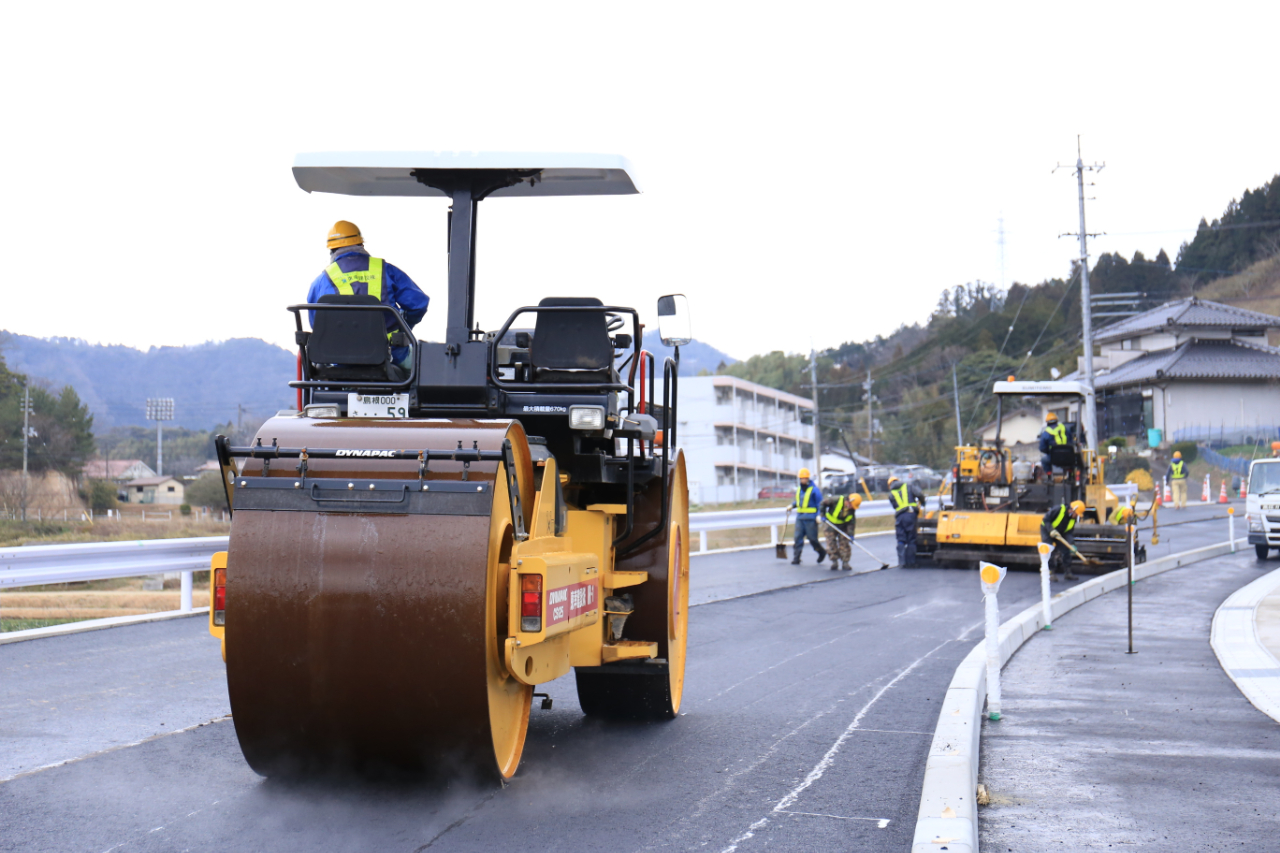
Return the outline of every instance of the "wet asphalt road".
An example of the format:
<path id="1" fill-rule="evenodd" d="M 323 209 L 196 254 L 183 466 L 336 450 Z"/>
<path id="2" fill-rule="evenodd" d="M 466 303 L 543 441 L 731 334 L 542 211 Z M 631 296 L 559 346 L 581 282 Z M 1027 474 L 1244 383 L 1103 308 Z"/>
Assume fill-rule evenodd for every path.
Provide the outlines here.
<path id="1" fill-rule="evenodd" d="M 570 676 L 548 685 L 555 710 L 534 710 L 522 768 L 506 787 L 458 781 L 447 788 L 325 780 L 302 785 L 263 780 L 245 766 L 229 720 L 218 648 L 197 618 L 0 646 L 0 807 L 0 850 L 388 850 L 743 850 L 904 850 L 911 842 L 924 761 L 940 701 L 956 665 L 978 639 L 983 606 L 974 573 L 954 570 L 888 570 L 848 576 L 809 565 L 795 569 L 763 550 L 696 558 L 694 562 L 687 685 L 682 716 L 666 724 L 608 725 L 581 716 Z M 1038 575 L 1015 571 L 1001 589 L 1005 618 L 1036 600 Z M 1225 538 L 1213 523 L 1171 528 L 1161 543 L 1182 550 Z M 867 537 L 864 543 L 888 559 L 892 537 Z"/>

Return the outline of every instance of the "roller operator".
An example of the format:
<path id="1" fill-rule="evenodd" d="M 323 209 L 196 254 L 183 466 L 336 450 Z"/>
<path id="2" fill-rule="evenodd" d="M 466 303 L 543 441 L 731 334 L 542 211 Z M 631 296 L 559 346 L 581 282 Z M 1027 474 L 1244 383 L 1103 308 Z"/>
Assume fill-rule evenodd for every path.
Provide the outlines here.
<path id="1" fill-rule="evenodd" d="M 343 220 L 335 223 L 326 238 L 331 263 L 311 284 L 307 298 L 307 303 L 317 303 L 324 295 L 371 295 L 385 304 L 398 310 L 407 325 L 413 329 L 427 313 L 429 298 L 408 275 L 394 265 L 369 255 L 364 246 L 360 229 L 353 223 Z M 411 353 L 408 346 L 398 346 L 391 349 L 392 362 L 407 370 L 410 366 Z M 395 320 L 387 314 L 386 324 L 389 336 L 396 327 Z M 314 329 L 314 311 L 309 319 Z"/>
<path id="2" fill-rule="evenodd" d="M 822 563 L 826 555 L 826 549 L 819 543 L 817 517 L 822 499 L 822 495 L 817 485 L 811 482 L 809 469 L 803 468 L 798 471 L 799 482 L 792 505 L 797 513 L 792 564 L 799 565 L 806 537 L 810 542 L 814 550 L 818 553 L 817 563 Z"/>

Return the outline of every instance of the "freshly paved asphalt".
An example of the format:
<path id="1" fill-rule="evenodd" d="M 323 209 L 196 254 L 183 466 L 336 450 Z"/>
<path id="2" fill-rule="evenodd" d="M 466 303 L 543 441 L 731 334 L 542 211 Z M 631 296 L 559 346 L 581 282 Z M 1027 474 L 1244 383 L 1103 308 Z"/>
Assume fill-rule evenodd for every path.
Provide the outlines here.
<path id="1" fill-rule="evenodd" d="M 221 659 L 199 618 L 0 646 L 0 812 L 0 850 L 484 850 L 821 849 L 904 850 L 910 845 L 926 753 L 941 698 L 957 664 L 979 638 L 983 604 L 973 572 L 929 569 L 837 573 L 809 564 L 796 569 L 764 550 L 695 558 L 692 574 L 689 660 L 683 714 L 667 724 L 609 725 L 581 716 L 571 677 L 549 684 L 555 710 L 534 712 L 521 770 L 506 787 L 457 780 L 448 787 L 324 780 L 299 785 L 261 779 L 244 764 L 229 719 Z M 1036 573 L 1013 572 L 1000 590 L 1005 618 L 1029 605 L 1039 593 Z M 1215 524 L 1169 528 L 1160 546 L 1182 550 L 1226 538 Z M 890 563 L 892 536 L 860 540 Z M 875 562 L 863 556 L 854 566 L 872 570 Z"/>
<path id="2" fill-rule="evenodd" d="M 1054 620 L 1054 630 L 1034 636 L 1007 664 L 1002 675 L 1002 720 L 984 723 L 980 781 L 988 787 L 992 803 L 978 811 L 983 851 L 1103 850 L 1119 848 L 1157 850 L 1275 850 L 1280 833 L 1280 725 L 1252 706 L 1223 672 L 1208 642 L 1214 612 L 1228 595 L 1278 565 L 1275 559 L 1259 562 L 1250 550 L 1195 564 L 1144 580 L 1134 586 L 1135 655 L 1127 655 L 1127 595 L 1122 588 Z"/>

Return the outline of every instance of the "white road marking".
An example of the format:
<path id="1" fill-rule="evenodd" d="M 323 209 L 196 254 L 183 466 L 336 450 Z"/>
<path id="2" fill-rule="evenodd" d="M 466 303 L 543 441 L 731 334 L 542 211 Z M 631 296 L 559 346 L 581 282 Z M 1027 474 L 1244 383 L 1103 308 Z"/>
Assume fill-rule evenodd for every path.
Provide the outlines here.
<path id="1" fill-rule="evenodd" d="M 192 725 L 184 728 L 152 735 L 142 739 L 89 753 L 84 755 L 55 762 L 5 777 L 0 779 L 1 784 L 20 778 L 81 761 L 90 758 L 133 747 L 159 739 L 187 732 L 215 723 L 230 719 L 232 715 L 226 714 L 208 721 Z"/>
<path id="2" fill-rule="evenodd" d="M 819 813 L 814 813 L 791 811 L 784 811 L 780 813 L 801 816 L 805 816 L 822 817 L 843 820 L 868 821 L 872 821 L 877 823 L 879 828 L 884 828 L 891 822 L 890 819 L 867 817 L 842 816 Z"/>
<path id="3" fill-rule="evenodd" d="M 844 743 L 860 725 L 861 721 L 880 698 L 924 661 L 939 650 L 955 641 L 947 640 L 925 653 L 903 669 L 868 701 L 806 777 L 774 806 L 771 813 L 787 813 L 790 806 L 794 804 L 802 793 L 822 777 L 833 762 L 836 754 Z M 767 815 L 749 826 L 747 831 L 732 840 L 720 853 L 734 853 L 741 844 L 754 836 L 755 832 L 767 825 L 770 819 Z M 802 727 L 828 712 L 824 711 L 804 723 Z"/>

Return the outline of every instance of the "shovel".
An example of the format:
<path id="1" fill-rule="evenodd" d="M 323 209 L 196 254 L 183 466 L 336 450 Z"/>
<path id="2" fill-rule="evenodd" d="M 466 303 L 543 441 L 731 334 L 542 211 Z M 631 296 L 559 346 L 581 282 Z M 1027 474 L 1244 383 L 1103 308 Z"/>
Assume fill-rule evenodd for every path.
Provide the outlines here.
<path id="1" fill-rule="evenodd" d="M 852 545 L 862 551 L 874 560 L 882 562 L 879 570 L 888 569 L 889 565 L 873 554 L 853 538 L 844 533 L 829 522 L 824 517 L 821 521 L 825 524 L 838 535 L 844 538 Z"/>
<path id="2" fill-rule="evenodd" d="M 1061 543 L 1068 549 L 1083 563 L 1087 565 L 1099 565 L 1099 561 L 1086 557 L 1082 554 L 1062 536 L 1056 530 L 1052 530 L 1050 536 Z"/>
<path id="3" fill-rule="evenodd" d="M 791 509 L 790 506 L 787 510 L 782 540 L 775 545 L 777 559 L 787 559 L 787 553 L 785 541 L 787 528 L 789 524 L 789 518 Z"/>

